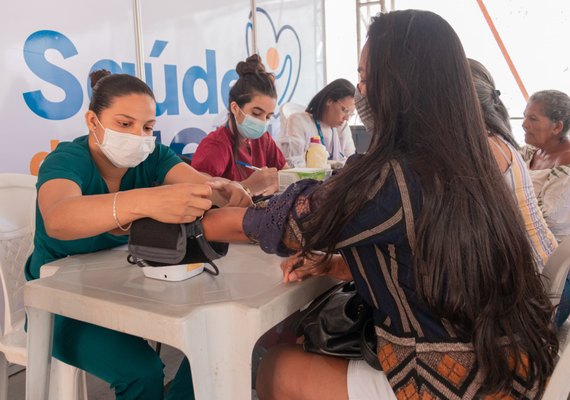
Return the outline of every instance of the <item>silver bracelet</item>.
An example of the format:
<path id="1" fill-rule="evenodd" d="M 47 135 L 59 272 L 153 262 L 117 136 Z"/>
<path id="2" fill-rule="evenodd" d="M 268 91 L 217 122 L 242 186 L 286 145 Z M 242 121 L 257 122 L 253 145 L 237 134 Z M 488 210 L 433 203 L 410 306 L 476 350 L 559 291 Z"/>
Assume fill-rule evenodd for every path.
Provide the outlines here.
<path id="1" fill-rule="evenodd" d="M 116 192 L 113 199 L 113 217 L 116 225 L 121 231 L 126 232 L 131 228 L 132 222 L 125 228 L 121 225 L 118 219 L 116 209 L 116 202 L 119 192 Z"/>

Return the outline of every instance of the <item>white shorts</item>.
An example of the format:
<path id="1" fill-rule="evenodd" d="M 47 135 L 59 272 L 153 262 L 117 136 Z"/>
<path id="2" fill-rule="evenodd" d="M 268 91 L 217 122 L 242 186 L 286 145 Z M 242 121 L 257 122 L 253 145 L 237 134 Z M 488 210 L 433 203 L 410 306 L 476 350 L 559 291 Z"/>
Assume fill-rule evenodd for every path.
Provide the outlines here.
<path id="1" fill-rule="evenodd" d="M 363 360 L 349 360 L 347 375 L 348 397 L 349 400 L 396 400 L 396 397 L 383 371 L 379 371 L 369 366 L 367 362 Z"/>

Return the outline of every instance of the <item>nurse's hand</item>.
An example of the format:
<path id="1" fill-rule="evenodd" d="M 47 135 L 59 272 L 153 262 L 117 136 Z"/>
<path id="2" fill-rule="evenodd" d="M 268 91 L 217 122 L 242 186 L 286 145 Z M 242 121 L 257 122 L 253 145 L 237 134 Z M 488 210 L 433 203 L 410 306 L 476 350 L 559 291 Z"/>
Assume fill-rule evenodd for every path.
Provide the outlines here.
<path id="1" fill-rule="evenodd" d="M 215 205 L 222 206 L 245 207 L 252 205 L 252 200 L 250 196 L 238 182 L 232 181 L 222 178 L 212 178 L 206 183 L 213 189 L 213 200 Z"/>
<path id="2" fill-rule="evenodd" d="M 143 216 L 152 218 L 159 221 L 169 223 L 185 223 L 192 222 L 203 215 L 205 211 L 212 207 L 212 188 L 206 184 L 202 184 L 180 183 L 180 184 L 165 185 L 147 189 L 149 190 L 142 200 Z"/>

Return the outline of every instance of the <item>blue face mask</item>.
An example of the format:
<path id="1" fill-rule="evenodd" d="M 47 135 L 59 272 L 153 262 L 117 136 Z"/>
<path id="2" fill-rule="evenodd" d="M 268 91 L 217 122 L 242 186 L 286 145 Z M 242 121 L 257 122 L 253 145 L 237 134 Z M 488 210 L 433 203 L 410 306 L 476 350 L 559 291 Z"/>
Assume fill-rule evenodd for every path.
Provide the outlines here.
<path id="1" fill-rule="evenodd" d="M 257 139 L 261 137 L 267 130 L 269 125 L 269 121 L 264 122 L 252 116 L 247 114 L 240 108 L 239 109 L 245 117 L 242 123 L 240 123 L 236 120 L 237 128 L 239 132 L 244 138 L 249 139 Z"/>

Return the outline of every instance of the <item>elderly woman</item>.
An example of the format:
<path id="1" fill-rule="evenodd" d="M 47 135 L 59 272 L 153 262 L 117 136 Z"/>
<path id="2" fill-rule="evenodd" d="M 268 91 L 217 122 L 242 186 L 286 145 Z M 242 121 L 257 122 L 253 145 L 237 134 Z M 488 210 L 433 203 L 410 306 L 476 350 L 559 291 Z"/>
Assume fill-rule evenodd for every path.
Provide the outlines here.
<path id="1" fill-rule="evenodd" d="M 530 98 L 524 113 L 523 128 L 525 132 L 525 140 L 528 145 L 523 150 L 523 156 L 529 167 L 536 195 L 547 223 L 559 242 L 563 241 L 570 233 L 570 169 L 570 141 L 567 136 L 570 126 L 570 97 L 564 93 L 554 90 L 547 90 L 535 93 Z"/>
<path id="2" fill-rule="evenodd" d="M 530 97 L 524 113 L 524 120 L 522 126 L 525 132 L 525 140 L 528 145 L 523 148 L 522 154 L 529 167 L 534 189 L 543 215 L 549 227 L 560 243 L 570 235 L 570 141 L 568 137 L 568 133 L 570 126 L 570 97 L 564 93 L 556 90 L 546 90 L 537 92 Z M 570 313 L 570 302 L 564 299 L 568 296 L 564 296 L 557 316 L 557 324 L 565 321 Z M 567 279 L 565 293 L 570 293 L 570 279 Z"/>

